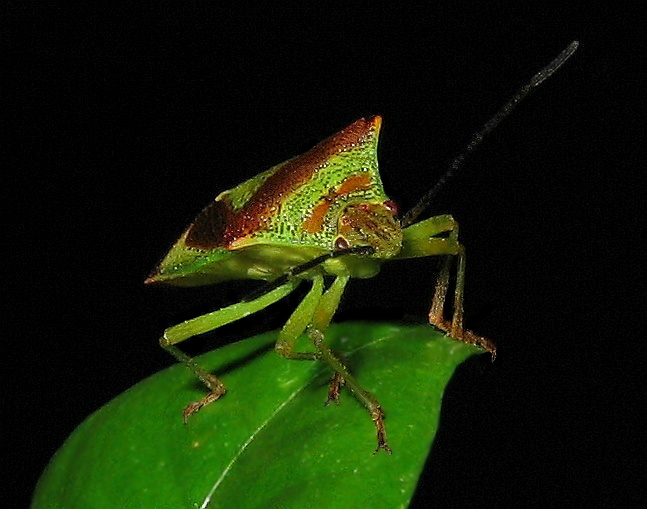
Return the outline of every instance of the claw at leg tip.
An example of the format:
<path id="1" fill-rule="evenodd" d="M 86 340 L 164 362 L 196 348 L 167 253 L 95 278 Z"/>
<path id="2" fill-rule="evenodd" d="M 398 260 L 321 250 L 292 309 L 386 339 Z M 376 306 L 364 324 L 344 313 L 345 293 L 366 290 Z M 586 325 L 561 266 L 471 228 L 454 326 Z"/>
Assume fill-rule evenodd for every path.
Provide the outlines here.
<path id="1" fill-rule="evenodd" d="M 194 403 L 191 403 L 184 409 L 183 414 L 183 419 L 184 425 L 186 425 L 190 416 L 195 413 L 200 409 L 200 407 L 196 402 L 192 402 Z"/>
<path id="2" fill-rule="evenodd" d="M 390 447 L 385 443 L 378 443 L 378 445 L 376 449 L 374 450 L 373 455 L 377 454 L 380 450 L 384 450 L 387 454 L 392 455 L 392 451 Z"/>

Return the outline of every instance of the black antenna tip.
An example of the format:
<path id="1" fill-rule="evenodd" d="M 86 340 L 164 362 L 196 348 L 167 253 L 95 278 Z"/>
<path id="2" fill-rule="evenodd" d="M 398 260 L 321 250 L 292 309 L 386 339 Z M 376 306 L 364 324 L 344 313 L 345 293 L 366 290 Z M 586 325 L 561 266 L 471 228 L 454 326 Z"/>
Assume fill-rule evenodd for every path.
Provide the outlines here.
<path id="1" fill-rule="evenodd" d="M 531 91 L 552 75 L 572 56 L 579 46 L 579 41 L 575 40 L 568 44 L 564 50 L 547 65 L 540 70 L 515 93 L 473 136 L 461 153 L 455 158 L 446 172 L 426 194 L 419 200 L 417 204 L 402 217 L 401 224 L 403 228 L 413 223 L 418 216 L 428 207 L 432 199 L 443 185 L 458 172 L 463 165 L 467 157 L 471 153 L 482 143 L 483 139 L 501 123 Z"/>
<path id="2" fill-rule="evenodd" d="M 579 41 L 575 40 L 570 43 L 558 56 L 545 67 L 532 77 L 528 84 L 531 89 L 539 85 L 546 79 L 556 72 L 575 52 L 579 46 Z"/>

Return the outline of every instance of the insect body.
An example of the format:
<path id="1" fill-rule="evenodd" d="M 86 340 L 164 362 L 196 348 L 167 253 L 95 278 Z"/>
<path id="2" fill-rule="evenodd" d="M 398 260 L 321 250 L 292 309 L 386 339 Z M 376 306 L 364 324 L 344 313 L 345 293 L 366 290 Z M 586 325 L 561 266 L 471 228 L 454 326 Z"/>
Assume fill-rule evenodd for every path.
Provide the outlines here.
<path id="1" fill-rule="evenodd" d="M 402 250 L 402 235 L 395 207 L 384 192 L 377 166 L 377 144 L 381 121 L 378 116 L 367 119 L 360 119 L 304 154 L 276 166 L 221 194 L 205 208 L 179 239 L 149 280 L 182 285 L 209 284 L 229 279 L 255 279 L 270 280 L 287 273 L 293 268 L 323 254 L 359 246 L 374 247 L 374 258 L 383 259 L 393 257 Z M 326 274 L 371 277 L 377 272 L 379 262 L 370 257 L 357 264 L 352 259 L 332 258 L 323 263 Z"/>
<path id="2" fill-rule="evenodd" d="M 459 340 L 478 345 L 495 356 L 494 343 L 463 328 L 464 249 L 458 239 L 458 225 L 451 215 L 435 216 L 415 223 L 415 219 L 428 205 L 438 186 L 425 195 L 419 204 L 400 219 L 395 204 L 384 191 L 378 170 L 377 147 L 381 117 L 361 118 L 303 154 L 278 165 L 217 196 L 188 227 L 146 281 L 184 286 L 212 284 L 231 279 L 255 279 L 268 281 L 262 292 L 235 304 L 168 328 L 160 340 L 161 345 L 193 371 L 210 391 L 204 398 L 187 406 L 184 412 L 185 421 L 191 414 L 225 394 L 226 389 L 219 379 L 199 366 L 175 345 L 193 336 L 213 330 L 256 312 L 286 296 L 304 281 L 312 281 L 311 288 L 279 333 L 275 351 L 287 359 L 322 360 L 334 371 L 328 398 L 336 402 L 343 384 L 368 409 L 377 429 L 378 449 L 390 451 L 386 438 L 383 412 L 377 399 L 363 388 L 325 343 L 325 331 L 338 306 L 345 287 L 350 278 L 368 278 L 377 274 L 382 263 L 388 260 L 444 255 L 445 262 L 438 276 L 429 316 L 429 322 Z M 457 157 L 441 183 L 456 172 L 469 152 L 506 116 L 527 93 L 551 75 L 577 48 L 576 41 L 532 78 L 475 136 L 464 153 Z M 444 310 L 451 265 L 455 258 L 457 265 L 452 319 L 445 319 Z M 316 351 L 297 351 L 295 347 L 298 338 L 305 333 L 311 339 Z M 325 278 L 334 278 L 326 288 Z"/>

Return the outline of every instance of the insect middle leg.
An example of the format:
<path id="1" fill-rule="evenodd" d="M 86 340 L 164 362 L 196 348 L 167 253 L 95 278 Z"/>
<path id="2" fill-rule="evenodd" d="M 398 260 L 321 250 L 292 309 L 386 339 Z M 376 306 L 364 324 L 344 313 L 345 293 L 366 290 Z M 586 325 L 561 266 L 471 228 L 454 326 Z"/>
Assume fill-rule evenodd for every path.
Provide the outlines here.
<path id="1" fill-rule="evenodd" d="M 436 282 L 434 295 L 429 314 L 429 322 L 456 339 L 472 344 L 477 344 L 492 354 L 493 360 L 496 355 L 496 347 L 492 341 L 473 332 L 463 327 L 463 302 L 465 274 L 465 248 L 458 240 L 458 224 L 451 215 L 439 215 L 415 224 L 403 230 L 403 248 L 400 257 L 411 257 L 443 255 L 445 259 Z M 455 259 L 457 263 L 456 281 L 454 294 L 453 313 L 451 322 L 444 318 L 444 310 L 449 284 L 451 266 Z M 435 236 L 447 232 L 447 237 L 439 237 Z"/>

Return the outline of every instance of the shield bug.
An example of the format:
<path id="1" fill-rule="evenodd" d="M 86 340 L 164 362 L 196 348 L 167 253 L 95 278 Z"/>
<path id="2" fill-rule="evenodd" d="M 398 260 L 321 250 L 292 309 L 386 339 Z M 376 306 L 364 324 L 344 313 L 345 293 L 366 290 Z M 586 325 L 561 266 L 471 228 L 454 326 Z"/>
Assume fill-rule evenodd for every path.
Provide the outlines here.
<path id="1" fill-rule="evenodd" d="M 286 359 L 316 360 L 325 362 L 334 372 L 327 400 L 336 402 L 344 383 L 369 412 L 377 430 L 377 448 L 390 452 L 387 442 L 382 408 L 374 395 L 364 389 L 326 344 L 325 332 L 338 306 L 344 289 L 351 277 L 368 278 L 376 275 L 384 261 L 417 257 L 441 256 L 445 258 L 437 279 L 428 321 L 455 339 L 478 345 L 495 357 L 496 350 L 493 342 L 463 327 L 463 293 L 465 273 L 464 248 L 458 239 L 458 224 L 451 215 L 442 215 L 415 222 L 442 185 L 459 170 L 466 158 L 524 97 L 558 69 L 577 50 L 578 42 L 572 42 L 550 63 L 531 78 L 473 137 L 445 174 L 421 199 L 416 206 L 399 219 L 396 204 L 385 194 L 378 169 L 377 146 L 382 117 L 361 118 L 303 154 L 277 165 L 218 195 L 192 222 L 147 279 L 145 283 L 164 283 L 181 286 L 216 284 L 225 280 L 255 279 L 269 282 L 257 292 L 240 302 L 166 329 L 160 340 L 161 346 L 182 362 L 204 383 L 209 392 L 203 399 L 189 404 L 184 411 L 184 419 L 225 394 L 225 387 L 218 377 L 203 368 L 175 345 L 193 336 L 210 331 L 259 311 L 286 296 L 306 280 L 313 282 L 311 288 L 278 334 L 275 350 Z M 453 260 L 457 262 L 452 319 L 445 319 L 444 310 Z M 316 349 L 312 352 L 295 351 L 296 340 L 305 332 Z M 329 285 L 325 285 L 326 278 L 334 278 Z"/>

